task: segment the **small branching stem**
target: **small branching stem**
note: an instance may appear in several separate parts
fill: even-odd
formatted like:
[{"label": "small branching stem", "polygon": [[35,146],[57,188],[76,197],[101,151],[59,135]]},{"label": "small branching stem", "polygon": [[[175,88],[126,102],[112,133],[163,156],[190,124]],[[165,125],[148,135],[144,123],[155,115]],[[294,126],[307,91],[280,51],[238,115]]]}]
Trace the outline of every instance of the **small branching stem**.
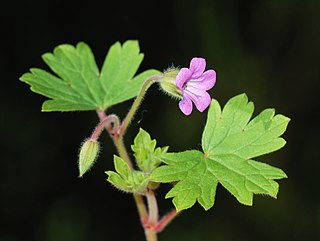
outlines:
[{"label": "small branching stem", "polygon": [[175,217],[181,213],[182,212],[177,212],[176,209],[173,209],[173,210],[162,218],[157,224],[154,228],[154,230],[158,233],[162,231],[163,231],[163,230]]},{"label": "small branching stem", "polygon": [[100,120],[100,122],[96,127],[93,132],[91,136],[91,139],[97,140],[102,132],[104,128],[109,132],[107,133],[112,133],[114,129],[115,130],[118,130],[120,122],[118,116],[114,115],[116,114],[110,114],[112,115],[105,116],[105,113],[99,110],[99,111],[96,112],[98,113]]},{"label": "small branching stem", "polygon": [[[129,156],[127,152],[123,141],[123,137],[118,135],[118,131],[120,126],[120,122],[118,117],[117,116],[113,114],[106,116],[105,112],[102,110],[98,110],[100,111],[97,111],[100,121],[100,122],[96,128],[92,135],[94,135],[94,134],[98,128],[103,127],[107,130],[114,143],[121,158],[126,161],[130,168],[133,170],[133,166]],[[109,117],[113,117],[111,118],[115,121],[113,122],[108,122],[110,121],[103,122]]]},{"label": "small branching stem", "polygon": [[[112,129],[110,123],[106,122],[104,126],[109,133],[112,138],[114,143],[121,158],[125,160],[128,164],[131,169],[133,170],[133,166],[129,156],[124,145],[122,136],[121,139],[116,133],[118,132],[113,129],[117,126],[115,124]],[[143,196],[139,194],[133,194],[133,195],[136,205],[141,222],[144,228],[144,224],[147,222],[148,218],[148,214],[146,206],[143,199]],[[97,111],[99,118],[101,121],[107,118],[107,117],[104,111]],[[154,241],[156,240],[148,239],[146,240],[150,241]],[[146,234],[146,239],[147,237],[147,232]],[[119,125],[116,127],[119,128]]]},{"label": "small branching stem", "polygon": [[[118,117],[112,114],[107,116],[103,110],[98,110],[97,113],[101,122],[97,126],[92,134],[91,138],[98,138],[104,128],[106,129],[113,140],[118,152],[120,157],[127,162],[131,170],[134,170],[132,162],[124,145],[123,138],[127,128],[132,120],[137,110],[141,103],[146,92],[151,85],[159,80],[163,77],[160,75],[152,76],[145,80],[136,98],[127,115],[122,122],[121,125]],[[145,193],[146,199],[148,206],[148,211],[147,209],[142,195],[135,193],[133,195],[138,211],[141,222],[144,228],[146,239],[148,241],[157,241],[157,233],[161,232],[178,214],[175,209],[165,216],[159,221],[157,200],[156,199],[154,191],[148,188]]]}]

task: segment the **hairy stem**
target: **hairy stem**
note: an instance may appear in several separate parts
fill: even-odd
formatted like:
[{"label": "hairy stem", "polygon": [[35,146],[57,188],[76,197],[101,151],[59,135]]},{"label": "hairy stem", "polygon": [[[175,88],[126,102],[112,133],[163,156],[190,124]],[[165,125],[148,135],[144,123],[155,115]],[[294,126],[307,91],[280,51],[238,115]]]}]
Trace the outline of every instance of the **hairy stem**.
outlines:
[{"label": "hairy stem", "polygon": [[[99,109],[96,111],[100,120],[101,121],[105,119],[107,117],[104,110],[103,109]],[[111,133],[113,128],[111,124],[112,123],[106,122],[104,126],[106,130],[110,133]]]},{"label": "hairy stem", "polygon": [[[103,110],[96,111],[101,121],[94,131],[92,135],[95,136],[99,136],[103,127],[107,130],[112,138],[114,143],[121,158],[127,162],[131,170],[134,169],[130,158],[126,149],[123,141],[123,137],[139,106],[140,105],[147,90],[153,83],[159,80],[162,76],[158,75],[149,77],[143,84],[137,96],[128,113],[122,122],[120,127],[118,117],[114,117],[115,115],[106,116]],[[171,212],[165,216],[158,222],[159,217],[158,214],[158,207],[157,202],[154,191],[149,188],[145,193],[148,205],[148,212],[142,195],[135,193],[133,195],[138,211],[141,222],[144,228],[146,239],[148,241],[157,241],[157,233],[163,230],[178,214],[175,209]],[[106,120],[109,116],[110,120]]]},{"label": "hairy stem", "polygon": [[148,205],[149,216],[148,221],[148,225],[154,227],[158,222],[158,207],[157,202],[154,191],[150,189],[149,188],[146,192],[146,196]]},{"label": "hairy stem", "polygon": [[101,114],[100,122],[96,127],[91,136],[91,139],[97,140],[99,137],[104,128],[110,133],[112,133],[113,130],[118,130],[119,128],[119,124],[120,122],[118,116],[117,116],[113,114],[106,116],[104,114],[103,116],[101,111],[98,112],[99,118]]},{"label": "hairy stem", "polygon": [[135,169],[133,167],[133,166],[132,162],[129,156],[124,144],[123,139],[121,136],[114,135],[113,140],[118,152],[120,157],[128,164],[131,170]]},{"label": "hairy stem", "polygon": [[148,213],[143,199],[142,195],[137,194],[133,194],[134,199],[137,207],[141,223],[144,227],[145,223],[147,223],[148,219]]},{"label": "hairy stem", "polygon": [[148,205],[148,210],[149,214],[148,219],[144,226],[145,231],[145,235],[147,239],[147,241],[157,241],[157,231],[154,229],[158,221],[158,207],[156,198],[153,190],[149,189],[146,192],[146,197]]},{"label": "hairy stem", "polygon": [[[113,123],[113,127],[110,122],[106,122],[101,125],[103,128],[103,125],[108,132],[112,139],[114,143],[121,158],[126,161],[130,168],[133,169],[133,166],[129,156],[126,149],[123,141],[123,137],[118,135],[118,132],[120,124],[119,118],[115,115],[113,114],[106,116],[105,112],[102,110],[98,110],[97,113],[101,122],[100,122],[96,128],[106,119],[109,117],[115,118],[116,116],[117,120],[114,122]],[[94,133],[97,131],[95,130],[93,133]]]},{"label": "hairy stem", "polygon": [[[110,123],[106,122],[105,125],[106,130],[107,130],[112,138],[115,145],[121,158],[125,160],[128,164],[131,169],[133,169],[133,166],[129,156],[124,145],[122,137],[120,139],[119,135],[114,134],[118,132],[113,129],[117,127],[116,126],[115,124],[113,128],[110,127]],[[148,214],[142,195],[137,194],[133,194],[133,195],[136,205],[141,222],[144,228],[148,218]],[[157,241],[153,237],[152,233],[146,232],[146,230],[145,229],[145,233],[147,240],[148,241]],[[98,115],[101,121],[105,119],[106,115],[104,111],[97,111]],[[119,128],[118,124],[117,128]]]},{"label": "hairy stem", "polygon": [[161,79],[162,76],[158,75],[154,75],[156,76],[152,76],[145,80],[132,106],[124,120],[123,120],[120,128],[118,134],[120,135],[118,136],[123,136],[128,126],[132,120],[139,106],[140,105],[147,90],[151,85],[152,84],[160,79]]}]

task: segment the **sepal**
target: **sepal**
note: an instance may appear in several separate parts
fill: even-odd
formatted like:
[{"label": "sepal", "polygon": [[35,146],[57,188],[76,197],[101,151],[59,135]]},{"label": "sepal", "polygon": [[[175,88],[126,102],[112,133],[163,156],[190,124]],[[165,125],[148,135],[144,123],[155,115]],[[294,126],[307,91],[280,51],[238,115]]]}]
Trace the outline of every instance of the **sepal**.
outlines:
[{"label": "sepal", "polygon": [[97,140],[93,139],[88,139],[83,142],[83,143],[80,150],[79,157],[78,168],[79,166],[79,177],[82,177],[92,166],[96,160],[98,156],[99,152],[99,143]]},{"label": "sepal", "polygon": [[177,87],[176,82],[176,77],[178,74],[180,69],[172,68],[164,72],[163,76],[159,81],[161,89],[167,94],[172,97],[176,99],[182,99],[182,94],[181,90]]}]

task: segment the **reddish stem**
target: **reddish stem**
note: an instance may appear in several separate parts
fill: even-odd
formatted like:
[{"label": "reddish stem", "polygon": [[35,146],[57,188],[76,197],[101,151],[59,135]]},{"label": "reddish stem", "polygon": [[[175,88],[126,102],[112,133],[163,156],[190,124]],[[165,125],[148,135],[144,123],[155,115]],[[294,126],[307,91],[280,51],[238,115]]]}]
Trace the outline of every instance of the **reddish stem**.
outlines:
[{"label": "reddish stem", "polygon": [[146,226],[154,228],[158,222],[158,210],[157,199],[156,199],[154,191],[152,189],[148,189],[146,192],[146,198],[147,198],[149,217]]},{"label": "reddish stem", "polygon": [[[104,126],[109,133],[117,149],[119,154],[128,164],[131,169],[133,169],[132,164],[132,163],[124,146],[123,140],[120,136],[116,134],[118,132],[119,128],[119,120],[117,116],[118,121],[114,122],[114,126],[112,127],[110,122],[106,122]],[[144,225],[148,219],[148,215],[146,207],[142,196],[138,194],[133,194],[133,195],[138,211],[142,225]],[[107,118],[106,113],[102,110],[98,110],[97,113],[98,115],[100,120],[102,121]],[[110,115],[108,116],[112,116],[114,115]]]},{"label": "reddish stem", "polygon": [[[91,137],[95,137],[99,136],[104,126],[108,132],[113,140],[116,147],[121,158],[125,160],[133,171],[133,166],[129,156],[123,142],[123,136],[125,133],[128,126],[132,120],[141,102],[146,91],[151,84],[159,80],[162,76],[151,76],[144,82],[141,88],[139,93],[127,115],[120,125],[119,119],[116,115],[112,115],[106,116],[104,110],[98,110],[97,113],[101,121],[99,125],[96,128]],[[147,190],[146,195],[148,206],[148,211],[147,211],[143,197],[139,194],[133,194],[136,205],[139,213],[140,219],[144,228],[147,241],[157,241],[157,233],[161,232],[179,213],[175,209],[158,221],[158,210],[157,201],[153,190]],[[110,120],[106,120],[109,116]]]},{"label": "reddish stem", "polygon": [[[106,118],[106,115],[104,110],[100,109],[96,111],[98,112],[97,113],[100,120],[101,121]],[[112,127],[110,123],[105,123],[105,127],[109,134],[112,130]]]},{"label": "reddish stem", "polygon": [[97,140],[99,137],[104,128],[106,128],[106,129],[111,136],[114,131],[119,129],[119,119],[116,115],[112,114],[107,116],[104,114],[98,112],[100,120],[100,122],[96,127],[91,136],[91,139]]},{"label": "reddish stem", "polygon": [[154,228],[154,230],[158,233],[162,231],[163,231],[163,230],[175,217],[181,213],[182,212],[177,212],[176,209],[173,209],[173,210],[162,218],[157,224]]}]

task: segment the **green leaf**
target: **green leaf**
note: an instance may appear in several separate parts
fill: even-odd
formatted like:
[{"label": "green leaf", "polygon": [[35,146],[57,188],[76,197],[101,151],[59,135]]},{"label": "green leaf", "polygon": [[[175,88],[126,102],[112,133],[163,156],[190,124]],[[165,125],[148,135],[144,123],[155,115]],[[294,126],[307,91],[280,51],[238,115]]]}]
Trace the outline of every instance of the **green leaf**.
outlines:
[{"label": "green leaf", "polygon": [[144,80],[153,75],[160,73],[156,70],[147,70],[136,76],[135,75],[143,59],[143,54],[139,53],[139,46],[137,41],[127,41],[121,46],[118,41],[110,48],[100,72],[97,66],[92,52],[89,46],[82,42],[78,43],[75,47],[71,45],[67,44],[60,45],[54,49],[53,53],[47,53],[42,56],[44,61],[56,75],[50,73],[44,70],[37,68],[32,68],[29,73],[23,75],[20,80],[30,85],[32,91],[50,98],[51,99],[44,102],[42,108],[43,111],[65,111],[88,110],[105,109],[111,106],[133,98],[136,96]]},{"label": "green leaf", "polygon": [[139,132],[135,138],[134,141],[134,145],[131,145],[131,149],[134,151],[134,155],[138,166],[143,172],[149,173],[151,172],[162,163],[162,156],[167,152],[168,148],[169,147],[157,147],[156,149],[156,140],[152,140],[148,132],[147,132],[141,128],[140,128]]},{"label": "green leaf", "polygon": [[127,163],[121,158],[117,156],[114,156],[114,163],[116,171],[116,172],[112,171],[108,171],[104,172],[108,175],[108,177],[107,181],[109,182],[117,188],[125,192],[136,193],[143,193],[144,191],[147,187],[149,183],[149,175],[146,174],[140,171],[131,170]]},{"label": "green leaf", "polygon": [[212,100],[208,115],[207,121],[202,138],[202,145],[203,151],[192,150],[178,153],[168,153],[163,156],[164,162],[168,165],[161,166],[154,170],[151,176],[151,180],[158,182],[178,182],[166,195],[167,198],[173,198],[173,202],[178,211],[192,207],[197,200],[206,211],[214,205],[216,189],[219,183],[231,193],[241,203],[247,205],[252,205],[253,198],[253,194],[265,194],[276,198],[278,190],[278,183],[274,180],[288,177],[281,169],[251,159],[272,152],[279,149],[284,146],[285,141],[280,137],[286,129],[289,119],[282,115],[274,115],[274,109],[267,109],[263,111],[256,117],[250,121],[254,109],[253,102],[248,102],[246,94],[242,94],[230,99],[222,111],[219,104],[216,100]]}]

